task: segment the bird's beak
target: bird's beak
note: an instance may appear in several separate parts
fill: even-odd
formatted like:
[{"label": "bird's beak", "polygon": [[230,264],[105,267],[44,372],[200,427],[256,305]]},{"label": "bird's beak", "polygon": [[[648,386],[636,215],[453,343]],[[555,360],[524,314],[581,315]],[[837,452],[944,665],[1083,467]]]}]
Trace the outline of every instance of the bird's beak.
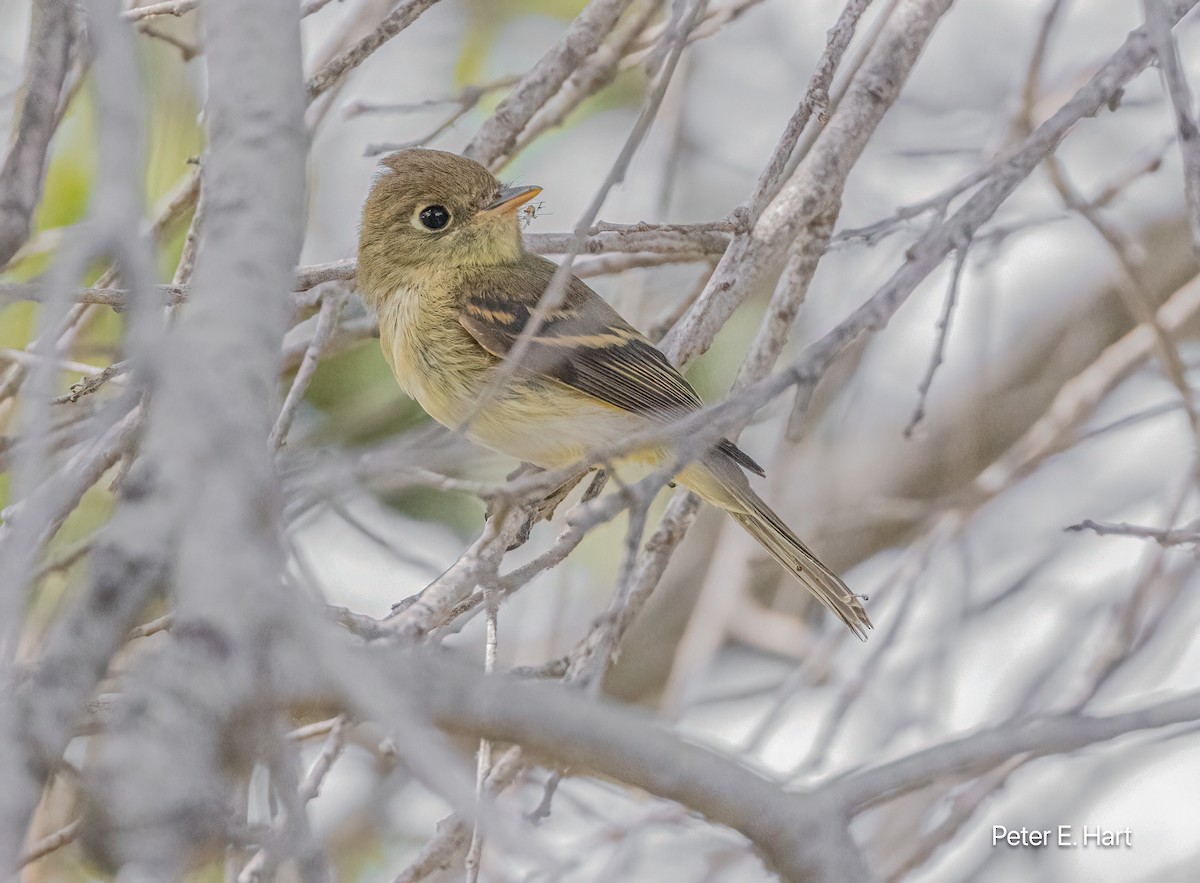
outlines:
[{"label": "bird's beak", "polygon": [[503,189],[495,200],[482,211],[485,213],[507,214],[514,211],[534,198],[541,192],[542,188],[535,186],[516,186]]}]

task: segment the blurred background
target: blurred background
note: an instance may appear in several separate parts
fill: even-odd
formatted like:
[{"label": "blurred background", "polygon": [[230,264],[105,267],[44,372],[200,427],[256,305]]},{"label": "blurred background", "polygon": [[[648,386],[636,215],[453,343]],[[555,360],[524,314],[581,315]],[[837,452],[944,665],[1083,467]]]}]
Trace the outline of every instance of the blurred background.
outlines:
[{"label": "blurred background", "polygon": [[[741,443],[769,472],[757,489],[868,604],[876,628],[865,645],[851,639],[719,512],[703,511],[605,681],[606,691],[799,786],[1004,721],[1054,711],[1114,712],[1200,687],[1200,603],[1196,591],[1197,439],[1191,388],[1197,357],[1196,254],[1190,239],[1174,117],[1157,69],[1133,80],[1116,111],[1083,121],[982,230],[963,262],[946,347],[921,421],[910,429],[953,275],[953,259],[927,280],[884,331],[855,344],[822,381],[805,421],[790,428],[787,396],[762,410]],[[939,210],[935,200],[1043,122],[1143,22],[1143,5],[1127,0],[977,0],[952,7],[849,179],[833,246],[822,260],[782,360],[788,363],[880,287]],[[1199,816],[1200,742],[1194,729],[1131,736],[1068,756],[1030,758],[914,793],[861,815],[852,829],[883,879],[899,880],[1191,881],[1200,862],[1193,821]],[[422,410],[398,390],[373,337],[348,333],[321,361],[280,461],[289,487],[291,569],[332,604],[378,617],[447,568],[482,528],[483,504],[472,496],[388,482],[386,458],[400,455],[458,477],[496,482],[517,464],[434,433]],[[517,77],[546,52],[585,4],[579,0],[441,0],[308,111],[313,130],[305,265],[354,257],[360,209],[383,146],[413,143],[460,151]],[[653,129],[599,216],[612,223],[717,221],[747,197],[805,87],[843,3],[824,0],[712,0],[709,29],[684,56]],[[670,805],[601,780],[566,776],[534,844],[483,860],[483,880],[770,880],[743,840]],[[388,880],[403,869],[449,810],[363,739],[353,743],[309,811],[344,880]],[[649,78],[636,57],[610,83],[514,156],[500,177],[544,187],[529,234],[571,231],[616,157],[644,100]],[[198,115],[205,96],[195,14],[147,20],[138,43],[147,117],[147,218],[173,197],[204,147]],[[571,558],[517,593],[500,611],[500,665],[537,665],[566,653],[608,601],[621,559],[625,516],[593,531]],[[34,280],[49,267],[65,230],[84,216],[95,181],[93,98],[83,77],[55,136],[35,233],[0,281]],[[590,276],[588,281],[641,330],[665,328],[713,269],[703,261]],[[733,317],[688,375],[709,402],[725,397],[772,293],[768,284]],[[346,0],[327,4],[303,21],[308,70],[373,27],[393,3]],[[1132,849],[993,849],[992,826],[1052,828],[1062,823],[1133,830]],[[31,4],[13,0],[0,5],[0,129],[8,131],[19,102]],[[63,358],[100,369],[120,358],[121,315],[97,308]],[[46,553],[59,560],[105,523],[114,497],[103,480],[85,495]],[[1133,304],[1155,309],[1172,297],[1181,373],[1173,379]],[[0,307],[0,363],[30,343],[37,308],[19,301]],[[44,573],[31,622],[46,622],[80,579],[82,561]],[[25,869],[26,880],[100,879],[72,845]],[[188,224],[185,216],[162,232],[159,281],[171,281]],[[1200,76],[1200,28],[1188,17],[1175,30],[1191,82]],[[562,513],[506,559],[506,571],[543,552],[562,528]],[[535,769],[504,799],[524,813],[539,805],[547,772]],[[445,642],[482,656],[482,618],[472,618]],[[1087,520],[1160,532],[1067,530]],[[349,301],[342,325],[370,325],[361,303]],[[309,317],[289,333],[301,353],[316,320]],[[890,4],[877,0],[859,28],[866,35]],[[221,879],[219,862],[193,879]],[[61,393],[82,376],[63,369]],[[644,2],[650,29],[662,14]],[[561,870],[547,877],[543,853]]]}]

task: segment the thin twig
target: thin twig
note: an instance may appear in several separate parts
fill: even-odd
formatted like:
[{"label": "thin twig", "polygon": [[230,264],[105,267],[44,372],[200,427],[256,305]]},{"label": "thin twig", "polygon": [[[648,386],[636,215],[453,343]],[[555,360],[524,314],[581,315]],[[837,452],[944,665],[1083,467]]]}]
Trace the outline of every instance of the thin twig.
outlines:
[{"label": "thin twig", "polygon": [[182,61],[187,64],[203,52],[197,45],[188,42],[168,32],[162,30],[150,24],[140,24],[137,29],[140,34],[159,40],[178,50]]},{"label": "thin twig", "polygon": [[925,416],[927,399],[937,369],[944,362],[944,355],[954,309],[957,301],[960,283],[967,256],[968,246],[964,242],[955,252],[955,259],[941,314],[936,325],[937,338],[928,368],[918,387],[918,400],[912,415],[904,430],[904,438],[911,438],[916,427]]},{"label": "thin twig", "polygon": [[196,9],[199,4],[199,0],[166,0],[166,2],[160,2],[134,8],[121,13],[121,17],[127,21],[141,21],[152,17],[167,16],[180,17]]},{"label": "thin twig", "polygon": [[1079,523],[1068,526],[1063,530],[1075,532],[1089,531],[1100,536],[1123,536],[1147,539],[1152,539],[1163,546],[1195,545],[1200,544],[1200,523],[1194,521],[1178,528],[1157,528],[1123,522],[1118,523],[1098,522],[1088,518]]},{"label": "thin twig", "polygon": [[1165,375],[1180,393],[1181,403],[1197,443],[1200,444],[1200,413],[1192,402],[1193,397],[1181,356],[1174,341],[1158,321],[1144,274],[1144,269],[1125,235],[1104,217],[1091,201],[1087,200],[1067,177],[1066,170],[1057,155],[1049,154],[1045,160],[1052,184],[1067,208],[1078,213],[1110,248],[1124,277],[1124,283],[1116,288],[1132,318],[1152,329],[1156,337],[1159,360]]},{"label": "thin twig", "polygon": [[315,372],[325,347],[337,326],[338,318],[346,299],[346,293],[340,289],[329,293],[323,298],[314,333],[269,437],[269,444],[274,451],[284,445],[296,413]]},{"label": "thin twig", "polygon": [[76,403],[79,399],[95,392],[108,382],[118,377],[131,367],[130,361],[124,360],[115,363],[101,370],[86,372],[83,378],[71,386],[70,392],[57,397],[52,401],[56,404]]},{"label": "thin twig", "polygon": [[81,829],[82,819],[76,819],[68,824],[35,842],[20,858],[19,866],[23,867],[44,857],[72,842],[76,839]]},{"label": "thin twig", "polygon": [[166,614],[151,621],[138,626],[131,630],[128,635],[128,640],[134,640],[147,637],[160,632],[169,630],[173,627],[175,620],[173,614]]},{"label": "thin twig", "polygon": [[[345,731],[347,723],[345,715],[340,715],[330,721],[328,736],[320,753],[313,763],[298,790],[298,794],[302,804],[306,804],[317,797],[321,786],[325,778],[345,747]],[[297,739],[294,730],[290,738]]]},{"label": "thin twig", "polygon": [[603,39],[613,28],[632,0],[592,0],[572,22],[555,46],[524,76],[483,125],[463,151],[464,155],[488,167],[509,153],[517,137],[536,111],[550,99],[585,58],[595,52]]},{"label": "thin twig", "polygon": [[482,98],[494,91],[512,86],[518,79],[510,76],[498,79],[487,84],[467,87],[454,96],[443,99],[432,99],[413,104],[375,104],[364,102],[354,102],[347,106],[344,114],[349,117],[365,113],[407,113],[447,104],[456,105],[455,110],[432,130],[426,134],[404,142],[392,142],[368,145],[364,150],[364,155],[368,157],[430,143],[451,128],[479,104]]},{"label": "thin twig", "polygon": [[829,122],[831,108],[829,94],[833,78],[855,33],[859,21],[872,0],[851,0],[841,11],[837,20],[828,33],[826,44],[801,101],[788,121],[771,157],[758,178],[753,193],[744,204],[751,222],[756,221],[780,187],[793,152],[814,113],[822,126]]},{"label": "thin twig", "polygon": [[[466,883],[476,883],[479,877],[483,842],[483,838],[479,820],[486,789],[486,783],[491,767],[492,744],[489,739],[484,738],[479,741],[476,771],[476,819],[472,829],[471,838],[465,859]],[[494,591],[489,584],[485,584],[483,589],[486,608],[486,626],[484,671],[489,674],[495,672],[498,643],[498,600]]]},{"label": "thin twig", "polygon": [[310,103],[327,91],[347,74],[358,66],[379,48],[409,26],[438,0],[403,0],[371,32],[332,59],[309,79],[307,85],[307,98]]},{"label": "thin twig", "polygon": [[1200,694],[1191,693],[1138,710],[1094,717],[1070,713],[1017,720],[984,730],[836,779],[819,789],[847,808],[860,809],[897,798],[943,777],[989,767],[1027,751],[1042,755],[1067,752],[1141,729],[1167,726],[1200,716]]},{"label": "thin twig", "polygon": [[757,280],[769,271],[800,232],[838,203],[847,177],[889,106],[897,99],[907,76],[938,21],[950,6],[949,0],[914,0],[900,5],[887,24],[863,69],[858,72],[841,104],[822,131],[808,157],[764,209],[747,237],[739,237],[725,254],[697,303],[663,341],[663,349],[676,364],[685,365],[709,348],[717,332],[749,294]]},{"label": "thin twig", "polygon": [[596,94],[616,77],[618,71],[635,63],[629,53],[634,42],[661,5],[657,0],[638,0],[604,37],[603,42],[574,69],[555,94],[541,106],[520,130],[514,142],[504,153],[493,161],[492,165],[502,165],[550,129],[561,124],[575,108],[590,96]]}]

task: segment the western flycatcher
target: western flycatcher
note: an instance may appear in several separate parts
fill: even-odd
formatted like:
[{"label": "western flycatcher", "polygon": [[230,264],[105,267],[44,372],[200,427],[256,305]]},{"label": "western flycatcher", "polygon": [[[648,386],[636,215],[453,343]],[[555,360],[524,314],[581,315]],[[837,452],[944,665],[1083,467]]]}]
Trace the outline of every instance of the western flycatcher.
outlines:
[{"label": "western flycatcher", "polygon": [[[664,355],[583,282],[572,275],[560,304],[543,319],[516,373],[474,413],[494,373],[520,336],[555,272],[556,264],[525,250],[518,210],[541,191],[536,187],[503,187],[489,171],[474,161],[441,151],[412,149],[388,155],[365,203],[360,235],[357,276],[360,293],[379,315],[382,350],[401,387],[438,422],[455,430],[465,424],[468,437],[490,448],[547,469],[574,465],[591,450],[702,408],[701,398]],[[860,638],[872,626],[859,599],[796,536],[751,488],[744,469],[762,476],[764,471],[732,442],[723,438],[676,476],[678,482],[731,514],[760,544]],[[671,454],[660,447],[633,455],[632,459],[655,463]]]}]

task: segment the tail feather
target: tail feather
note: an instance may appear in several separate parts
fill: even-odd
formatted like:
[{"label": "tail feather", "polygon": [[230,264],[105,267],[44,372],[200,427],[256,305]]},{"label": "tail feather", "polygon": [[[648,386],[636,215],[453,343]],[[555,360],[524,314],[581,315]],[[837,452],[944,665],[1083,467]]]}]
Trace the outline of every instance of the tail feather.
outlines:
[{"label": "tail feather", "polygon": [[751,488],[743,473],[728,460],[718,461],[708,460],[687,469],[677,477],[681,483],[727,511],[766,551],[848,627],[861,640],[866,640],[866,630],[872,629],[872,624],[858,596],[852,593],[839,577],[819,560]]},{"label": "tail feather", "polygon": [[729,512],[752,537],[822,603],[827,607],[859,638],[865,640],[865,630],[873,627],[859,597],[850,592],[841,579],[819,560],[761,500],[756,500],[760,505],[747,512]]}]

